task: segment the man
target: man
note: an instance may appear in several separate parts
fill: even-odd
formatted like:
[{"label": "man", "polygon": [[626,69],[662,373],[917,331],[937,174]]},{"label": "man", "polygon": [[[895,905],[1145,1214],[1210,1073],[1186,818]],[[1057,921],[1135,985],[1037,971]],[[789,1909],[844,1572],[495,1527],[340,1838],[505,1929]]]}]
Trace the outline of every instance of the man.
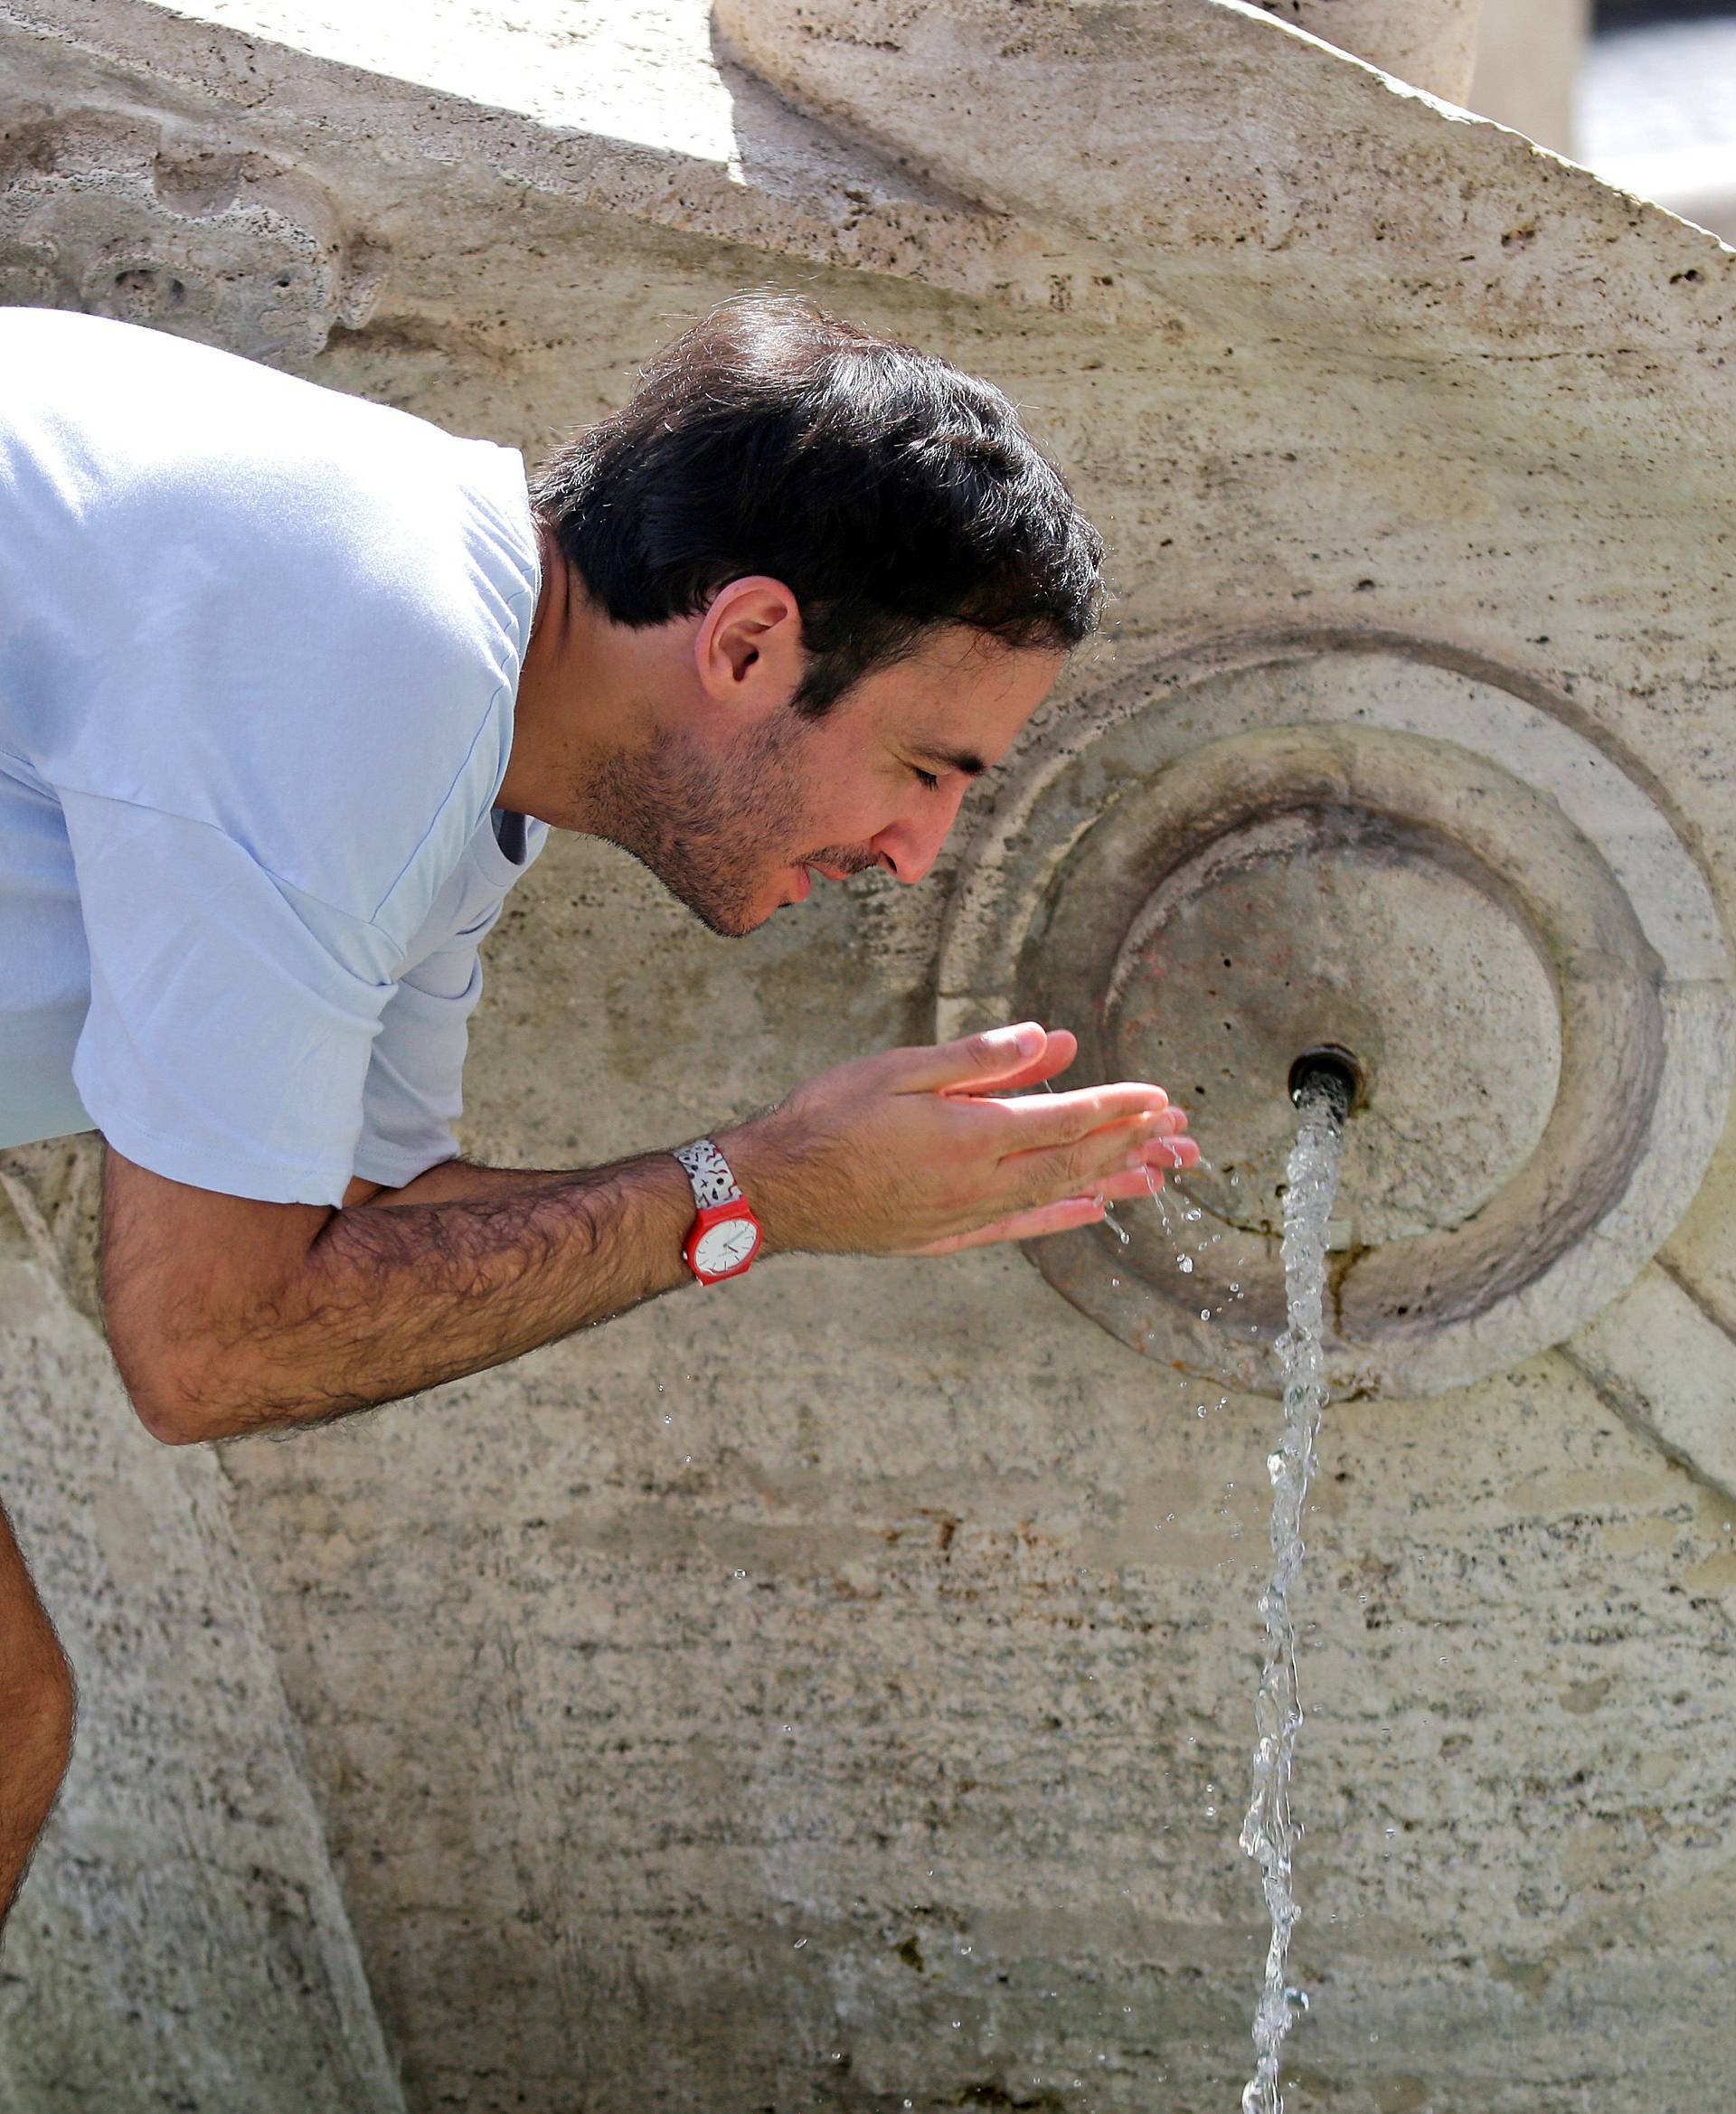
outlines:
[{"label": "man", "polygon": [[[714,931],[744,935],[827,879],[879,866],[912,883],[928,873],[972,779],[1000,759],[1095,621],[1102,543],[993,387],[788,298],[728,302],[656,359],[630,401],[527,480],[520,456],[182,340],[73,314],[0,312],[0,1146],[94,1128],[106,1141],[101,1291],[111,1346],[140,1419],[170,1444],[319,1422],[495,1364],[688,1282],[717,1283],[779,1251],[934,1254],[1085,1224],[1198,1156],[1161,1089],[1142,1082],[1035,1095],[1076,1053],[1072,1036],[1027,1023],[948,1045],[872,1055],[802,1083],[779,1105],[681,1147],[582,1171],[488,1168],[461,1159],[452,1133],[481,939],[552,826],[606,836],[641,860]],[[71,1753],[72,1677],[0,1513],[0,1915],[12,1898]]]}]

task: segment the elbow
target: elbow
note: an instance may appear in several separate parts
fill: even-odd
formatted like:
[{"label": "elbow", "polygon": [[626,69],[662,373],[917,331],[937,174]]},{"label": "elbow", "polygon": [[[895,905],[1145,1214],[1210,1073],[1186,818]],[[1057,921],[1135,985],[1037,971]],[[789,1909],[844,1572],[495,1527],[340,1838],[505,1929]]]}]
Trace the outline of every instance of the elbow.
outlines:
[{"label": "elbow", "polygon": [[129,1386],[128,1392],[137,1420],[153,1439],[166,1446],[186,1446],[227,1435],[205,1410],[173,1390]]},{"label": "elbow", "polygon": [[137,1360],[127,1360],[119,1367],[136,1417],[147,1433],[161,1444],[178,1448],[234,1436],[241,1427],[222,1407],[220,1392],[191,1383],[184,1375],[165,1369],[140,1370]]},{"label": "elbow", "polygon": [[155,1397],[141,1398],[135,1394],[133,1403],[137,1420],[153,1439],[166,1446],[186,1446],[220,1435],[202,1424],[196,1412],[190,1413],[181,1405]]}]

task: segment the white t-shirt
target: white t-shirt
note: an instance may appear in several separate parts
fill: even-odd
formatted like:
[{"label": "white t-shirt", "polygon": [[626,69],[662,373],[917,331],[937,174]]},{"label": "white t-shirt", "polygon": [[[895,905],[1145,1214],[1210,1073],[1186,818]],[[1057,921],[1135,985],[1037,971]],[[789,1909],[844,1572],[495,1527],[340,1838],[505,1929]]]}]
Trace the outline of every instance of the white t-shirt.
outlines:
[{"label": "white t-shirt", "polygon": [[198,344],[131,326],[62,312],[0,307],[0,1146],[96,1128],[134,1162],[183,1183],[263,1200],[337,1204],[353,1173],[394,1187],[452,1154],[468,1020],[481,986],[476,948],[548,831],[530,821],[517,864],[496,839],[492,809],[508,762],[516,686],[540,587],[540,560],[521,456]]}]

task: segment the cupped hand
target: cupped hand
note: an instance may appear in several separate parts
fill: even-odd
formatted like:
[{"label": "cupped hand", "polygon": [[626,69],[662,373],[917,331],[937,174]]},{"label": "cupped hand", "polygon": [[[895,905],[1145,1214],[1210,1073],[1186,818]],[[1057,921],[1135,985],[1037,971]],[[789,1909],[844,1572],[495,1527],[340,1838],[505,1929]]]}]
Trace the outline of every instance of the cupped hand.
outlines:
[{"label": "cupped hand", "polygon": [[1061,1231],[1100,1219],[1106,1203],[1155,1192],[1167,1171],[1196,1165],[1199,1149],[1185,1134],[1187,1118],[1154,1082],[1136,1082],[1037,1093],[1073,1062],[1078,1045],[1071,1033],[1027,1022],[938,1045],[890,1051],[840,1066],[801,1083],[779,1106],[719,1137],[764,1226],[769,1250],[932,1255]]}]

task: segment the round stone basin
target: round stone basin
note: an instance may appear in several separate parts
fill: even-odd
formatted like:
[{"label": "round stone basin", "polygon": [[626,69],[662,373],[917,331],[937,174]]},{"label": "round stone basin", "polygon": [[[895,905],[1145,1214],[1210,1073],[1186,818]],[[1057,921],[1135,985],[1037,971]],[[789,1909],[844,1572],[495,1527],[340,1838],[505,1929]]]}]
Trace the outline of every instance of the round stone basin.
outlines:
[{"label": "round stone basin", "polygon": [[1281,1234],[1283,1176],[1296,1119],[1284,1090],[1297,1053],[1325,1045],[1354,1052],[1365,1085],[1345,1137],[1334,1247],[1363,1247],[1459,1225],[1487,1203],[1535,1151],[1555,1102],[1562,1060],[1557,986],[1532,932],[1494,878],[1458,855],[1448,838],[1360,808],[1336,806],[1262,816],[1214,839],[1156,887],[1117,956],[1104,1014],[1106,1055],[1117,1074],[1161,1081],[1216,1149],[1187,1189],[1223,1221],[1252,1234]]},{"label": "round stone basin", "polygon": [[1132,676],[1046,729],[967,862],[952,904],[943,956],[942,1032],[1026,1015],[1075,1030],[1079,1081],[1152,1078],[1187,1109],[1207,1165],[1168,1186],[1188,1217],[1135,1204],[1109,1226],[1032,1243],[1037,1267],[1073,1303],[1141,1352],[1236,1386],[1270,1390],[1285,1307],[1279,1244],[1294,1062],[1311,1048],[1350,1052],[1360,1073],[1330,1238],[1327,1360],[1335,1392],[1418,1393],[1465,1383],[1568,1335],[1629,1282],[1685,1208],[1708,1163],[1731,1088],[1730,958],[1704,878],[1638,774],[1495,670],[1446,665],[1419,646],[1292,644],[1198,678],[1167,668]]}]

